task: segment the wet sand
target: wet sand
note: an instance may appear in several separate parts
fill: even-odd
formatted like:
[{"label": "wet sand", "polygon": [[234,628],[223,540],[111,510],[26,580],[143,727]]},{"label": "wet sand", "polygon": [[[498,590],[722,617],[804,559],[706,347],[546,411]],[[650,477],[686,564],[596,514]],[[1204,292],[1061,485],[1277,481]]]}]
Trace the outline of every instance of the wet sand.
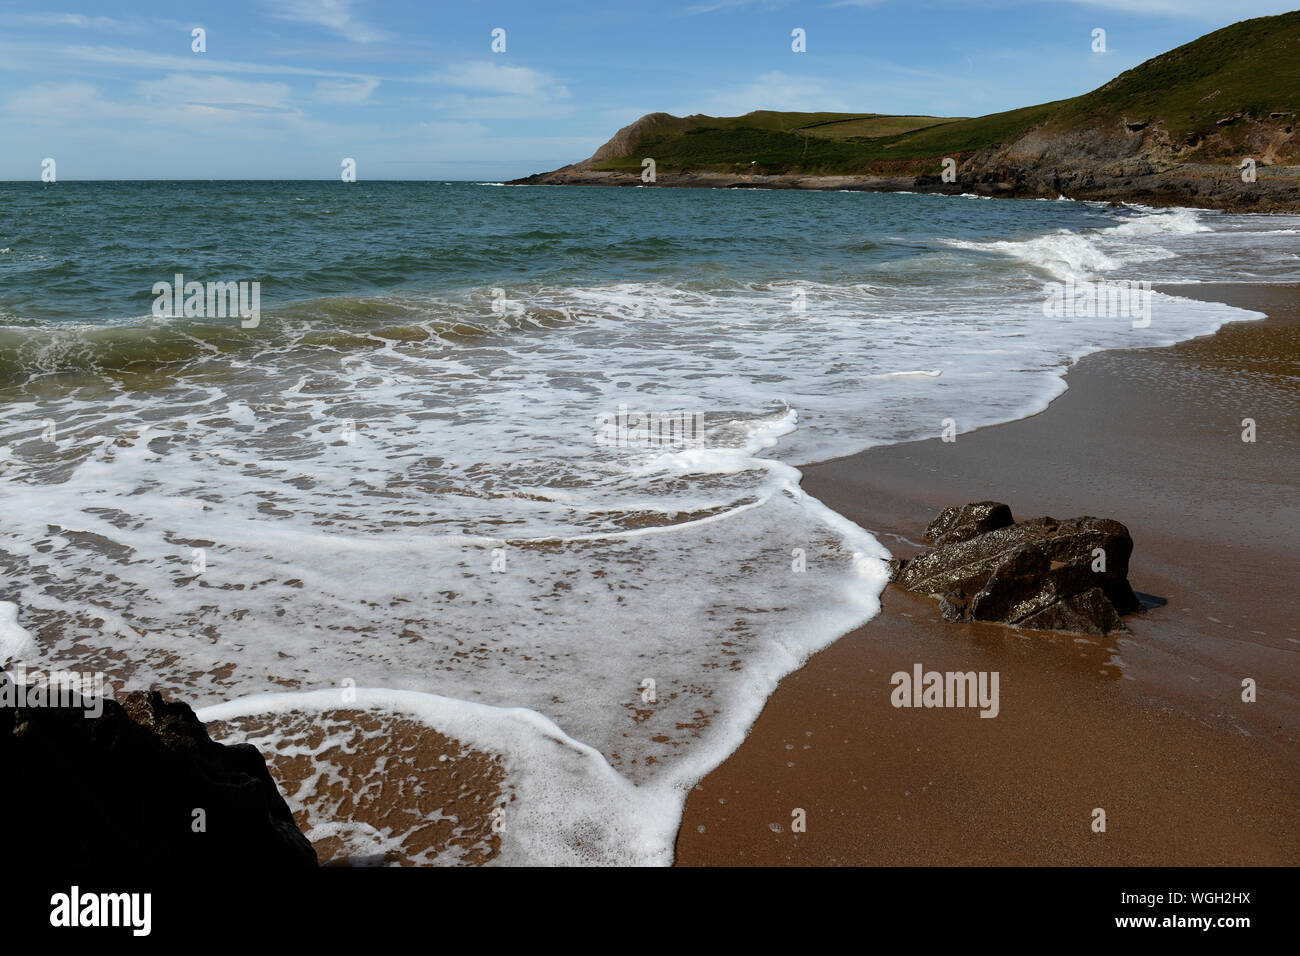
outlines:
[{"label": "wet sand", "polygon": [[[817,655],[780,685],[740,749],[691,792],[677,843],[677,865],[1213,865],[1294,865],[1300,861],[1300,625],[1295,609],[1300,521],[1295,475],[1300,455],[1300,288],[1293,286],[1166,286],[1176,294],[1225,302],[1269,315],[1174,347],[1103,352],[1082,359],[1068,374],[1069,389],[1038,416],[966,434],[886,447],[804,469],[804,489],[863,526],[901,557],[916,553],[926,525],[943,506],[989,499],[1007,502],[1016,517],[1098,515],[1126,523],[1136,543],[1129,577],[1148,609],[1126,619],[1132,632],[1097,640],[941,620],[936,602],[888,587],[882,615]],[[894,709],[889,675],[919,663],[927,670],[998,671],[1001,713],[985,720],[973,709]],[[1258,682],[1257,702],[1242,702],[1242,679]],[[1256,422],[1256,442],[1241,441],[1245,417]],[[1106,832],[1093,832],[1096,809],[1105,810]],[[796,809],[804,811],[806,830],[795,830]]]},{"label": "wet sand", "polygon": [[312,842],[322,866],[380,866],[481,865],[495,858],[500,850],[499,829],[493,825],[492,809],[515,799],[499,757],[474,750],[408,717],[380,712],[349,710],[259,716],[208,723],[207,730],[215,740],[253,744],[266,756],[270,772],[291,805],[297,825]]}]

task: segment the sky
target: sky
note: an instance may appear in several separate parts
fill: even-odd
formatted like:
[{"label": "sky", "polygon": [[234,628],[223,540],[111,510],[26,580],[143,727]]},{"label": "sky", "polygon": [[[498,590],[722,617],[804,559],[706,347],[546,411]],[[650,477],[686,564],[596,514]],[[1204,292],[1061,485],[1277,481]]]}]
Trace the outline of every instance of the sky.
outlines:
[{"label": "sky", "polygon": [[[1219,0],[844,0],[609,0],[605,2],[350,0],[225,0],[219,3],[104,0],[64,6],[63,0],[0,0],[0,180],[40,180],[44,158],[55,159],[58,181],[102,179],[338,179],[344,158],[355,159],[357,179],[504,180],[586,159],[619,128],[646,113],[737,115],[754,109],[976,115],[1082,94],[1149,58],[1240,19],[1282,12],[1300,4]],[[804,31],[805,51],[792,50],[795,29]],[[1096,29],[1105,30],[1105,52],[1094,51]]]}]

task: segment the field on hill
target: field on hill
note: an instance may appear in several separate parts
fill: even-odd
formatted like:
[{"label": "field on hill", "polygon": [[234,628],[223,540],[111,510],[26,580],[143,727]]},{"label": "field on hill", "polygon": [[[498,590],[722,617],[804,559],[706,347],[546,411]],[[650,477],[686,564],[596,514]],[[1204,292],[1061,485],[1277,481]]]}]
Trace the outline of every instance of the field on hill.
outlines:
[{"label": "field on hill", "polygon": [[805,124],[805,117],[819,114],[752,113],[736,118],[687,117],[680,127],[661,128],[640,140],[633,154],[600,162],[592,168],[600,170],[639,170],[642,157],[653,156],[660,170],[675,171],[715,170],[733,172],[776,173],[794,171],[825,175],[848,174],[864,171],[897,172],[928,172],[933,157],[957,156],[1021,132],[1043,120],[1055,104],[1046,105],[970,119],[945,119],[936,117],[838,114],[819,125]]},{"label": "field on hill", "polygon": [[791,130],[795,133],[832,139],[868,139],[891,136],[952,122],[958,118],[911,115],[868,114],[864,116],[826,121]]}]

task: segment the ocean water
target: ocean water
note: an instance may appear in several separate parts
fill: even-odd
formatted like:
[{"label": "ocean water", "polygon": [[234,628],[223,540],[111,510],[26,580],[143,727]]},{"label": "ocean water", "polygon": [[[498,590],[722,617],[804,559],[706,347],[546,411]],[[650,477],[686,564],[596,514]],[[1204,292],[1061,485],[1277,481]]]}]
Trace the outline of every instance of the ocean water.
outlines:
[{"label": "ocean water", "polygon": [[[1252,313],[1155,294],[1146,323],[1125,316],[1044,315],[1045,286],[1068,281],[1293,281],[1300,277],[1300,218],[900,194],[519,187],[464,183],[0,183],[0,657],[37,667],[103,671],[118,688],[161,686],[200,708],[203,719],[356,706],[407,716],[504,760],[510,790],[498,862],[667,864],[686,791],[737,746],[778,681],[813,653],[878,613],[888,551],[868,533],[800,491],[798,466],[887,443],[965,432],[1039,411],[1064,388],[1062,373],[1095,349],[1172,344]],[[259,282],[260,316],[252,327],[236,317],[156,315],[154,283]],[[353,832],[358,855],[400,841],[400,833]],[[636,417],[668,413],[679,431],[647,433]]]}]

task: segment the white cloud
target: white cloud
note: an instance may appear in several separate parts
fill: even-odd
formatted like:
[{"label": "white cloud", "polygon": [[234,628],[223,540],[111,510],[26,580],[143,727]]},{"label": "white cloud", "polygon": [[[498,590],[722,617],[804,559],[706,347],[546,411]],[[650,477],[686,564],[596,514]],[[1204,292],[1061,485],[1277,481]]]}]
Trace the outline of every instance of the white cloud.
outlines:
[{"label": "white cloud", "polygon": [[573,111],[569,90],[548,73],[526,67],[496,63],[491,61],[468,61],[454,65],[427,78],[426,82],[453,90],[437,99],[433,105],[435,110],[476,120],[551,117],[567,115]]},{"label": "white cloud", "polygon": [[80,28],[121,32],[137,32],[141,27],[137,24],[130,24],[105,16],[92,16],[76,13],[47,13],[23,15],[20,19],[23,23],[39,26],[68,26]]},{"label": "white cloud", "polygon": [[567,97],[569,92],[547,73],[526,67],[502,64],[489,61],[471,61],[458,64],[451,68],[434,74],[432,80],[435,84],[489,94],[526,96],[547,95]]},{"label": "white cloud", "polygon": [[291,104],[292,92],[285,83],[248,82],[217,76],[198,76],[179,74],[171,74],[159,80],[140,83],[137,88],[149,105],[165,108],[180,108],[205,112],[225,112],[233,114],[262,113],[293,113]]},{"label": "white cloud", "polygon": [[166,70],[193,73],[224,73],[324,77],[368,83],[378,79],[370,75],[329,70],[221,59],[208,56],[158,54],[124,47],[69,45],[13,44],[0,41],[0,69],[27,72],[48,72],[53,59],[83,65],[88,62],[142,70]]},{"label": "white cloud", "polygon": [[345,73],[334,71],[208,58],[207,56],[184,56],[162,55],[127,49],[99,47],[71,47],[66,50],[73,57],[92,61],[125,66],[135,66],[142,69],[175,69],[197,72],[208,72],[291,75],[337,77],[352,79],[367,79],[366,75]]},{"label": "white cloud", "polygon": [[16,92],[5,104],[5,112],[35,120],[83,119],[88,116],[105,117],[120,117],[130,112],[102,98],[97,87],[89,83],[77,82],[62,83],[40,83]]},{"label": "white cloud", "polygon": [[389,34],[360,22],[354,13],[355,0],[272,0],[273,9],[272,16],[278,19],[313,24],[327,29],[355,42],[366,43],[380,42],[391,38]]},{"label": "white cloud", "polygon": [[317,101],[340,104],[358,104],[366,101],[370,95],[380,84],[380,79],[371,77],[357,80],[334,79],[322,80],[316,84],[314,97]]},{"label": "white cloud", "polygon": [[18,91],[4,104],[3,112],[23,117],[27,124],[53,124],[61,126],[84,126],[99,120],[134,120],[142,123],[168,126],[205,125],[214,120],[246,122],[260,115],[274,116],[278,121],[301,119],[301,113],[291,105],[291,91],[287,85],[275,83],[250,83],[213,76],[199,77],[173,74],[159,80],[137,84],[135,98],[115,100],[105,98],[97,86],[84,82],[42,83]]},{"label": "white cloud", "polygon": [[764,9],[773,10],[787,5],[785,0],[709,0],[705,2],[687,7],[683,12],[687,15],[705,14],[730,9],[747,6],[758,6]]}]

